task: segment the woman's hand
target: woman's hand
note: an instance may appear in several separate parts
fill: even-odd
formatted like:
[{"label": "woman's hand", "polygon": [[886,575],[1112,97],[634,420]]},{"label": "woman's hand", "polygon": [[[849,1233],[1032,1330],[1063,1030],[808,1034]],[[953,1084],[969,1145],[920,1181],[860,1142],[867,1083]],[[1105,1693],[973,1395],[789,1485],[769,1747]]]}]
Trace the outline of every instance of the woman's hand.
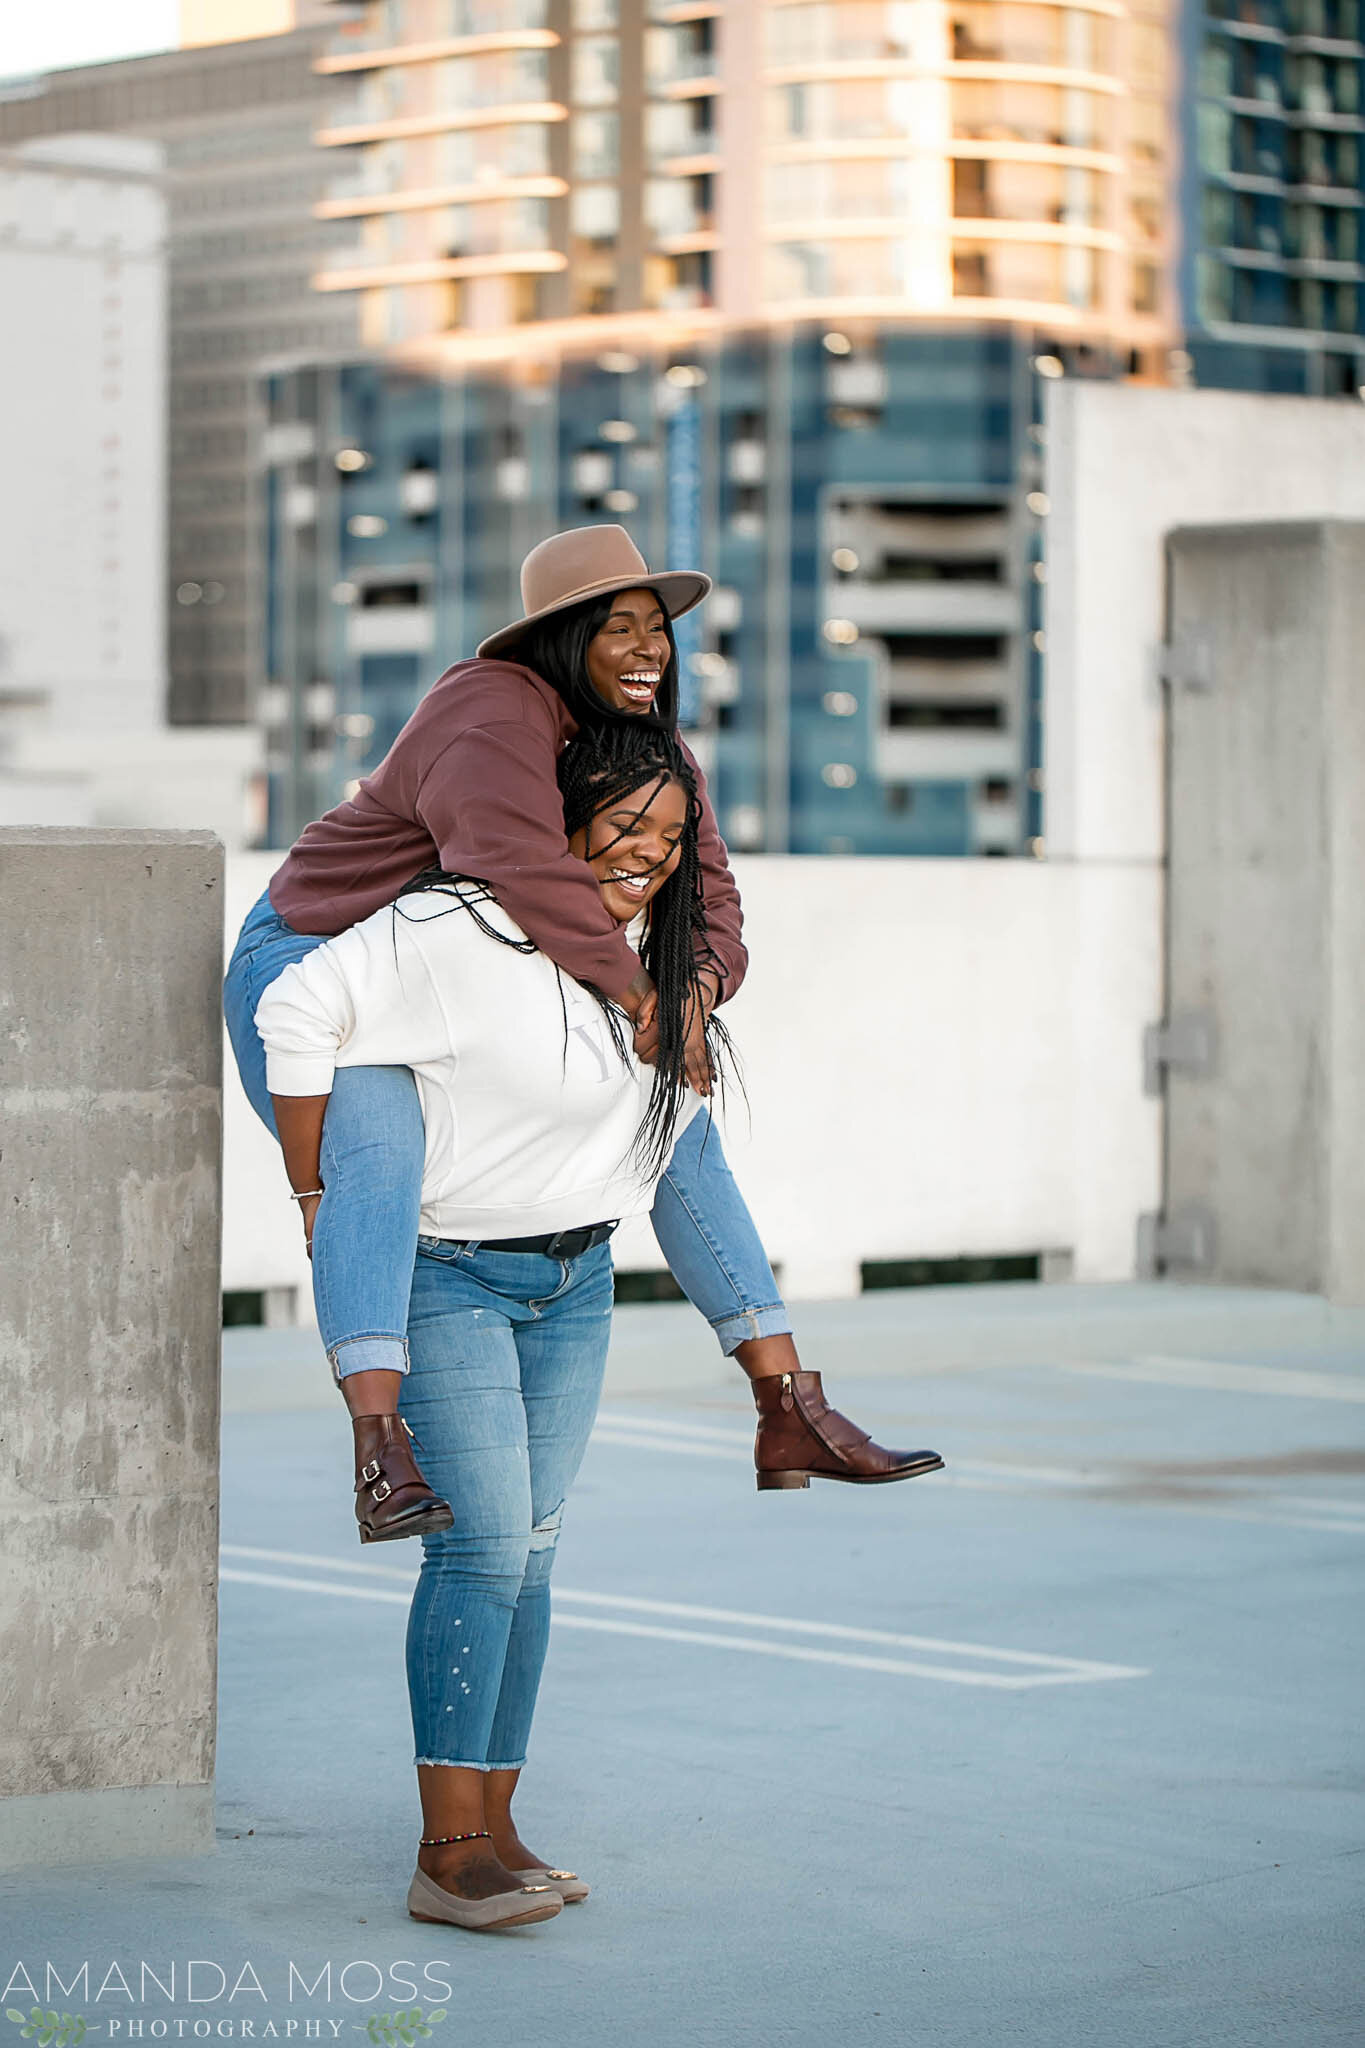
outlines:
[{"label": "woman's hand", "polygon": [[621,999],[633,1027],[635,1055],[645,1063],[653,1064],[657,1058],[658,1046],[657,1019],[658,999],[656,987],[646,970],[642,966]]},{"label": "woman's hand", "polygon": [[328,1096],[291,1097],[272,1094],[271,1100],[287,1173],[302,1215],[306,1247],[311,1260],[314,1220],[320,1203],[321,1177],[321,1141]]},{"label": "woman's hand", "polygon": [[641,965],[620,999],[620,1004],[633,1023],[638,1023],[647,1005],[651,1017],[657,1008],[657,990],[649,973]]},{"label": "woman's hand", "polygon": [[684,1064],[688,1083],[702,1098],[708,1098],[712,1092],[714,1074],[705,1036],[705,1027],[709,1012],[704,996],[700,999],[694,997],[689,1001],[684,1046]]},{"label": "woman's hand", "polygon": [[[684,1062],[687,1081],[700,1096],[709,1097],[712,1091],[714,1075],[705,1038],[705,1026],[719,996],[719,982],[710,970],[702,969],[699,976],[700,1002],[694,997],[688,1007],[684,1047]],[[644,1063],[654,1064],[658,1056],[657,993],[652,993],[635,1016],[634,1054]]]},{"label": "woman's hand", "polygon": [[634,1049],[638,1058],[649,1065],[656,1062],[658,1050],[658,1035],[657,1020],[658,1004],[657,991],[651,988],[649,994],[642,1002],[634,1015],[633,1026],[635,1037]]},{"label": "woman's hand", "polygon": [[321,1199],[321,1195],[310,1195],[301,1200],[298,1204],[302,1217],[307,1254],[311,1261],[312,1255],[312,1243],[314,1223]]}]

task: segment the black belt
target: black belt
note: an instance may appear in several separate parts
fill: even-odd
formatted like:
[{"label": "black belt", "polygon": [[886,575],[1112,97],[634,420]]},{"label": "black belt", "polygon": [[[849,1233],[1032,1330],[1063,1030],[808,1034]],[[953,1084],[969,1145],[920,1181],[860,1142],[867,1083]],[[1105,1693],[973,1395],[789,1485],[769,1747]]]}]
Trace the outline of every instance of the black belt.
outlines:
[{"label": "black belt", "polygon": [[501,1240],[487,1240],[445,1241],[461,1245],[472,1245],[477,1249],[497,1252],[537,1254],[556,1259],[571,1259],[608,1240],[617,1226],[616,1220],[547,1235]]}]

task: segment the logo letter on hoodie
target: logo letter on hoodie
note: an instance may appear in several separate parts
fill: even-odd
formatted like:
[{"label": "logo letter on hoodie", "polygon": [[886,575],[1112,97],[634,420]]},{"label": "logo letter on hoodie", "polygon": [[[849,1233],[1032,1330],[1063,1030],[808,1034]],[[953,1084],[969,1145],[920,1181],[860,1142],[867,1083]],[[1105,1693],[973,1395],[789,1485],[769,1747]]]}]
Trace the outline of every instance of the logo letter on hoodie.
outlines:
[{"label": "logo letter on hoodie", "polygon": [[590,1028],[582,1024],[576,1024],[571,1027],[572,1034],[581,1039],[592,1055],[597,1065],[599,1081],[605,1083],[609,1078],[609,1066],[602,1046]]}]

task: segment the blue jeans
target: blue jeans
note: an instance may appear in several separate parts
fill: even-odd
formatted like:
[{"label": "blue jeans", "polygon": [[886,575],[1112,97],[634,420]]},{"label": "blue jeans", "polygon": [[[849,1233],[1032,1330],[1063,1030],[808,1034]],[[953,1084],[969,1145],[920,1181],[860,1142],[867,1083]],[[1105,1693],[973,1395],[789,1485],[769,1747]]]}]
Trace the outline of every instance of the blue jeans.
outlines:
[{"label": "blue jeans", "polygon": [[[425,1137],[416,1086],[406,1068],[339,1067],[323,1126],[322,1180],[326,1190],[313,1227],[313,1282],[320,1334],[337,1379],[369,1369],[408,1370],[408,1308],[418,1230]],[[755,1227],[726,1161],[718,1131],[700,1114],[681,1135],[656,1195],[651,1218],[657,1242],[676,1280],[713,1329],[726,1356],[748,1339],[788,1332],[792,1326]],[[294,933],[263,894],[243,926],[228,969],[224,999],[228,1030],[245,1092],[258,1115],[275,1135],[263,1045],[253,1022],[260,996],[283,969],[324,942],[320,936]]]},{"label": "blue jeans", "polygon": [[412,1362],[399,1401],[425,1475],[456,1515],[452,1529],[423,1539],[423,1558],[407,1631],[407,1670],[417,1763],[491,1771],[522,1766],[550,1631],[549,1585],[565,1498],[579,1467],[597,1409],[610,1332],[613,1286],[608,1244],[570,1260],[497,1252],[420,1237],[407,1327]]}]

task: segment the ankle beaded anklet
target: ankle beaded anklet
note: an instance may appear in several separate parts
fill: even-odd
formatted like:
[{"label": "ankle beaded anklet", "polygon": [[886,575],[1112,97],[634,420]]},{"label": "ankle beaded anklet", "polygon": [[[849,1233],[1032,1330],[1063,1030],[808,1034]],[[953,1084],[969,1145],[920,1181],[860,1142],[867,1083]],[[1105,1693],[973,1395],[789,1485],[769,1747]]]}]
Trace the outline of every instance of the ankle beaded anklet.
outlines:
[{"label": "ankle beaded anklet", "polygon": [[440,1846],[453,1844],[474,1839],[492,1839],[488,1830],[478,1830],[444,1837],[421,1837],[419,1846]]}]

